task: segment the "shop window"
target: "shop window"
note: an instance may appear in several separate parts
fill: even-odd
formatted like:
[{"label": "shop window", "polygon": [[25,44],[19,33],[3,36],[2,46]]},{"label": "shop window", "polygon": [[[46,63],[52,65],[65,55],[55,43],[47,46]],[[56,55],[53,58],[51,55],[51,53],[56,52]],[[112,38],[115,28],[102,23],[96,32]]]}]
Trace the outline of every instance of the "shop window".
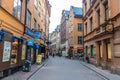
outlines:
[{"label": "shop window", "polygon": [[107,49],[106,47],[107,51],[106,49],[107,53],[107,59],[111,59],[112,58],[111,45],[112,44],[108,43],[106,45]]},{"label": "shop window", "polygon": [[20,20],[21,14],[21,0],[14,0],[13,11],[13,15]]},{"label": "shop window", "polygon": [[35,60],[34,59],[33,48],[31,48],[31,61]]},{"label": "shop window", "polygon": [[78,36],[78,44],[82,44],[82,36]]},{"label": "shop window", "polygon": [[91,57],[94,57],[95,53],[94,52],[94,47],[95,46],[91,45]]},{"label": "shop window", "polygon": [[102,51],[102,46],[103,45],[99,44],[99,50],[100,60],[103,56]]},{"label": "shop window", "polygon": [[16,64],[17,63],[17,59],[18,49],[18,40],[16,40],[12,43],[12,47],[11,58],[11,64]]},{"label": "shop window", "polygon": [[22,51],[21,60],[25,60],[26,56],[26,45],[24,45],[26,44],[22,45]]}]

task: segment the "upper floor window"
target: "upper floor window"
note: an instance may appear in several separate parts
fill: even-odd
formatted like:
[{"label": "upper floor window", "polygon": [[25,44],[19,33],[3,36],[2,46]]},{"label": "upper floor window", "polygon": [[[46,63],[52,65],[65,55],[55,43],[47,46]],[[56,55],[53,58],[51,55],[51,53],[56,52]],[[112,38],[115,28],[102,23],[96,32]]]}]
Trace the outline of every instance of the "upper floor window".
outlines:
[{"label": "upper floor window", "polygon": [[91,57],[94,57],[95,55],[94,47],[95,46],[91,45]]},{"label": "upper floor window", "polygon": [[82,44],[82,36],[78,36],[78,44]]},{"label": "upper floor window", "polygon": [[26,24],[30,29],[31,25],[31,14],[29,10],[27,10],[26,20]]},{"label": "upper floor window", "polygon": [[38,4],[38,15],[40,18],[40,1]]},{"label": "upper floor window", "polygon": [[82,31],[82,24],[78,23],[78,31]]},{"label": "upper floor window", "polygon": [[93,0],[90,0],[90,6],[92,6],[93,2]]},{"label": "upper floor window", "polygon": [[20,20],[21,16],[21,0],[14,0],[13,11],[13,15]]},{"label": "upper floor window", "polygon": [[93,28],[93,21],[92,23],[93,20],[91,16],[90,21],[90,28],[91,32]]},{"label": "upper floor window", "polygon": [[109,12],[108,7],[108,3],[107,3],[104,5],[105,9],[105,20],[108,20],[109,18]]},{"label": "upper floor window", "polygon": [[40,31],[40,25],[38,23],[38,31]]},{"label": "upper floor window", "polygon": [[98,20],[98,27],[100,24],[100,8],[97,12]]},{"label": "upper floor window", "polygon": [[87,23],[85,23],[85,31],[87,35]]},{"label": "upper floor window", "polygon": [[34,19],[34,30],[36,30],[36,23],[37,25],[36,19]]},{"label": "upper floor window", "polygon": [[37,0],[34,0],[34,5],[37,9]]},{"label": "upper floor window", "polygon": [[85,14],[87,11],[87,3],[85,3]]}]

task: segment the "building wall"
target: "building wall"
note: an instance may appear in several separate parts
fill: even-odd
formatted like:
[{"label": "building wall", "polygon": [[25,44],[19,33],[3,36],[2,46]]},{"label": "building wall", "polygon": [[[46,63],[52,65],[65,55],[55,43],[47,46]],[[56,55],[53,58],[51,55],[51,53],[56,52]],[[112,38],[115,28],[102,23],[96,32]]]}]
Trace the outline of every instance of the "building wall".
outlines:
[{"label": "building wall", "polygon": [[[113,71],[117,73],[120,73],[120,69],[119,67],[120,65],[118,61],[119,61],[119,55],[120,51],[118,50],[119,44],[119,37],[120,37],[119,35],[120,31],[119,29],[120,25],[119,20],[120,22],[120,11],[119,7],[120,1],[118,0],[113,1],[113,0],[103,0],[101,1],[97,0],[93,0],[93,7],[92,5],[89,9],[89,7],[86,8],[88,8],[88,12],[86,13],[84,13],[84,40],[85,44],[84,42],[85,53],[86,57],[88,55],[90,59],[91,63],[92,63],[102,66],[104,68],[110,69],[113,73]],[[109,16],[108,20],[105,20],[105,9],[104,5],[105,5],[107,1],[108,1],[108,18]],[[110,24],[111,22],[114,29],[114,32],[107,32],[107,28],[108,24]],[[92,16],[93,18],[93,29],[94,30],[90,31],[90,22],[89,20]],[[94,54],[95,54],[93,58],[91,55],[91,45],[95,46],[94,47]],[[98,16],[97,12],[100,8],[100,25],[98,25]],[[85,3],[89,4],[89,2],[90,1],[86,0],[83,2],[83,6],[85,7]],[[107,44],[110,43],[111,47],[109,45],[109,49],[107,51],[107,47],[106,43]],[[88,31],[86,35],[86,21],[87,23],[87,31]],[[89,47],[88,48],[87,54],[86,52],[87,48],[85,47]],[[102,46],[101,51],[100,49],[100,45]],[[111,52],[111,55],[107,53],[110,52]],[[102,57],[100,56],[101,54],[99,53],[102,53]],[[111,58],[108,57],[111,56]]]},{"label": "building wall", "polygon": [[[12,71],[11,67],[16,69],[17,66],[17,69],[24,64],[22,64],[23,59],[22,61],[21,57],[22,59],[22,54],[21,54],[23,49],[22,49],[24,44],[26,47],[25,46],[26,52],[25,50],[25,55],[28,56],[28,52],[26,51],[31,50],[29,51],[30,53],[31,62],[36,61],[36,48],[34,48],[30,46],[28,46],[26,42],[30,39],[32,38],[34,38],[29,35],[24,33],[24,27],[25,11],[25,1],[27,0],[21,0],[22,2],[21,17],[22,18],[18,19],[17,18],[13,16],[13,6],[14,2],[13,1],[15,0],[0,0],[0,31],[3,31],[4,33],[4,40],[0,40],[0,53],[1,51],[0,64],[3,66],[0,66],[0,73],[1,75],[4,71],[2,70],[7,70],[8,72],[12,72]],[[48,11],[48,9],[46,9],[46,7],[45,0],[38,0],[36,1],[40,1],[41,5],[41,9],[40,13],[41,11],[41,15],[39,18],[38,13],[38,7],[35,7],[34,2],[34,0],[29,0],[27,5],[27,9],[30,11],[31,15],[31,22],[30,31],[31,29],[31,32],[34,27],[34,20],[35,18],[37,22],[36,27],[38,31],[38,24],[39,24],[41,29],[43,29],[43,31],[46,35],[44,37],[48,36],[49,23],[50,22],[46,21],[47,25],[47,28],[45,28],[45,23],[43,22],[46,22],[41,20],[49,20],[48,18],[50,17],[50,13],[46,12],[46,13],[45,15],[45,10]],[[2,61],[4,54],[4,46],[5,48],[4,44],[7,40],[11,45],[9,46],[11,47],[10,52],[10,56],[9,61],[4,62]],[[16,66],[12,65],[11,64],[11,59],[12,61],[11,55],[13,55],[12,48],[14,51],[13,45],[14,47],[14,42],[18,41],[17,47],[19,47],[15,50],[17,50],[16,57],[15,56],[17,63],[14,65]],[[42,44],[45,49],[45,45],[46,46],[47,46],[45,42],[45,39],[42,39],[38,38],[40,39],[36,39],[35,38],[34,43],[38,43],[40,45]],[[21,37],[24,38],[25,38],[25,41],[24,39],[22,43]],[[38,53],[40,54],[41,52],[39,49]],[[15,38],[15,41],[13,41],[14,39],[12,38]],[[44,49],[44,54],[45,52],[45,51]],[[27,59],[27,57],[24,58]],[[46,15],[47,17],[44,16]],[[1,38],[1,34],[0,36]],[[7,72],[6,74],[8,74]],[[43,1],[45,2],[42,2]]]},{"label": "building wall", "polygon": [[68,23],[68,31],[69,29],[68,37],[68,41],[69,47],[72,46],[74,47],[74,53],[77,53],[77,49],[78,47],[82,47],[82,44],[78,44],[78,36],[83,36],[83,31],[78,31],[78,23],[82,24],[82,17],[73,17],[75,16],[72,10],[73,9],[70,9],[70,13]]}]

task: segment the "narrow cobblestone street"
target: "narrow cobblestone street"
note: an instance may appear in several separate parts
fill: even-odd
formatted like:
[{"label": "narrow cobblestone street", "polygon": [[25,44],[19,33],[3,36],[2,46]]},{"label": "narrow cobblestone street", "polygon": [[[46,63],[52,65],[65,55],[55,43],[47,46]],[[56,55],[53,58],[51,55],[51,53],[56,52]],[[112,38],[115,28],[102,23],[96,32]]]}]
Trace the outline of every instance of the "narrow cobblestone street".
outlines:
[{"label": "narrow cobblestone street", "polygon": [[[31,77],[30,76],[28,80],[120,80],[120,77],[116,75],[111,74],[107,72],[110,75],[108,76],[112,75],[111,77],[114,79],[109,79],[108,77],[102,76],[89,68],[85,67],[85,64],[82,64],[84,63],[76,60],[70,60],[65,58],[55,57],[54,58],[50,57],[50,58],[46,64],[33,75]],[[102,74],[102,71],[101,74],[103,75],[106,73]],[[91,67],[90,64],[89,67]]]}]

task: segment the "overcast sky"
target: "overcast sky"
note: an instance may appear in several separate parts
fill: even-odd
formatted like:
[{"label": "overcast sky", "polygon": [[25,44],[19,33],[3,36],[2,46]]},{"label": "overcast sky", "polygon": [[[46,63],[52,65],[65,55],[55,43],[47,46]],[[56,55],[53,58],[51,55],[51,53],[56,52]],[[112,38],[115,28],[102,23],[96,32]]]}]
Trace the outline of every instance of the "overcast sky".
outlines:
[{"label": "overcast sky", "polygon": [[54,32],[54,30],[56,27],[56,26],[60,24],[61,16],[62,10],[66,9],[64,10],[70,10],[70,7],[71,5],[77,7],[82,7],[82,0],[49,0],[50,3],[52,7],[51,8],[51,12],[50,23],[51,21],[50,26],[50,34],[53,30]]}]

